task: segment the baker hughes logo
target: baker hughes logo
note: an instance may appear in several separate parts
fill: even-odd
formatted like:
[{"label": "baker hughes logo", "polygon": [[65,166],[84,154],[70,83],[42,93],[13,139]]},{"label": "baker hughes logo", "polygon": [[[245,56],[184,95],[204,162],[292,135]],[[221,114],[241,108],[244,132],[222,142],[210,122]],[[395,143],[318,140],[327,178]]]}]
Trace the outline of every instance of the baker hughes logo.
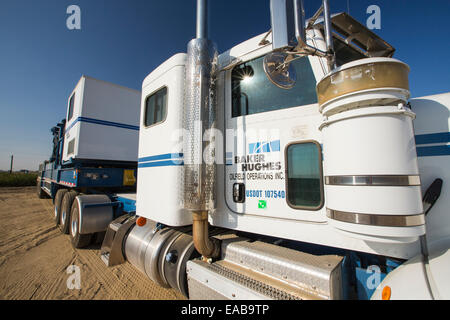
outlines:
[{"label": "baker hughes logo", "polygon": [[249,154],[267,153],[272,152],[280,151],[280,140],[274,140],[276,141],[266,142],[262,142],[250,143],[249,146]]},{"label": "baker hughes logo", "polygon": [[276,171],[281,170],[281,162],[272,160],[273,157],[263,153],[280,152],[280,140],[277,140],[269,142],[258,142],[249,144],[249,150],[247,156],[234,156],[234,163],[241,166],[241,172],[252,171]]}]

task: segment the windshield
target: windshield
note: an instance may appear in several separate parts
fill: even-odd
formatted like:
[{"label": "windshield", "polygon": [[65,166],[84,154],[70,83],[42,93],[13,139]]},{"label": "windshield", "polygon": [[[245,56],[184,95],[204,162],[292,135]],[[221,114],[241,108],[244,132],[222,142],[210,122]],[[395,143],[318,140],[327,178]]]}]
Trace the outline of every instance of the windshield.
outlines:
[{"label": "windshield", "polygon": [[289,89],[282,89],[273,84],[267,77],[263,69],[263,56],[239,65],[233,68],[232,75],[232,117],[236,117],[241,116],[305,105],[317,103],[316,86],[316,81],[308,57],[304,57],[293,61],[292,64],[296,70],[297,79],[293,88]]}]

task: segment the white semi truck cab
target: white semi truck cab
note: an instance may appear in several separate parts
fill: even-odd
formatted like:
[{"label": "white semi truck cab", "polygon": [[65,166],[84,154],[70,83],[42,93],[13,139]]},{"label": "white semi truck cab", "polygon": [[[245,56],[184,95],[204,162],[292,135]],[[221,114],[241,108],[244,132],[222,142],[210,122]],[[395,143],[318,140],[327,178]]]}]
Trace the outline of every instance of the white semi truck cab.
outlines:
[{"label": "white semi truck cab", "polygon": [[161,286],[175,288],[191,299],[450,299],[450,267],[449,163],[449,127],[450,93],[410,99],[408,64],[393,58],[394,48],[346,13],[331,15],[326,0],[310,20],[305,20],[302,0],[271,0],[271,30],[248,40],[219,55],[213,42],[207,38],[206,1],[199,0],[197,11],[197,37],[189,42],[187,52],[174,55],[147,76],[142,86],[136,195],[121,197],[135,200],[135,212],[125,214],[110,223],[101,249],[102,259],[110,266],[127,260]]}]

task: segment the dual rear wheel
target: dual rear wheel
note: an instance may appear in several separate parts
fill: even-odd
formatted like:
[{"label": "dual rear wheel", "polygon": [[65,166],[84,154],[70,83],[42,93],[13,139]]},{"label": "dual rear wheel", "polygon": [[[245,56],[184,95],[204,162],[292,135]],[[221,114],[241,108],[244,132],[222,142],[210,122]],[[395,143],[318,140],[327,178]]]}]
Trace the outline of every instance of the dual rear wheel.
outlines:
[{"label": "dual rear wheel", "polygon": [[68,191],[67,189],[59,189],[56,194],[54,201],[54,220],[56,225],[59,226],[60,222],[62,201],[65,195]]},{"label": "dual rear wheel", "polygon": [[93,234],[79,234],[80,216],[80,212],[79,205],[78,201],[74,201],[71,208],[70,219],[69,233],[73,247],[78,248],[84,248],[90,244],[93,236]]},{"label": "dual rear wheel", "polygon": [[69,234],[73,248],[83,248],[89,245],[93,237],[93,234],[79,234],[80,226],[80,210],[78,202],[75,199],[79,193],[74,190],[61,189],[57,191],[55,198],[55,206],[54,213],[56,226],[57,224],[63,234]]},{"label": "dual rear wheel", "polygon": [[60,229],[63,234],[69,234],[71,211],[72,204],[73,204],[75,199],[78,194],[76,191],[71,190],[71,191],[66,192],[64,196],[63,197],[61,205],[61,211],[60,215],[59,224]]}]

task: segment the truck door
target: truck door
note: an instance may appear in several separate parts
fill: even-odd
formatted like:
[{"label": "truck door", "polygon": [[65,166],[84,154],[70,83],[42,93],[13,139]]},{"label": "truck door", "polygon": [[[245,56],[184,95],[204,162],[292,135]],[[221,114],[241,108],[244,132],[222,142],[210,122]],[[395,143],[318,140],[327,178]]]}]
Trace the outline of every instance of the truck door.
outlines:
[{"label": "truck door", "polygon": [[318,214],[324,203],[323,194],[322,158],[320,133],[318,129],[321,119],[317,104],[316,79],[310,61],[315,58],[303,57],[293,62],[297,76],[296,84],[290,89],[282,89],[271,83],[264,73],[263,64],[264,55],[237,65],[226,74],[225,107],[226,148],[225,179],[225,196],[228,207],[236,213],[256,215],[286,219],[304,220],[320,222],[326,219],[324,214]]}]

